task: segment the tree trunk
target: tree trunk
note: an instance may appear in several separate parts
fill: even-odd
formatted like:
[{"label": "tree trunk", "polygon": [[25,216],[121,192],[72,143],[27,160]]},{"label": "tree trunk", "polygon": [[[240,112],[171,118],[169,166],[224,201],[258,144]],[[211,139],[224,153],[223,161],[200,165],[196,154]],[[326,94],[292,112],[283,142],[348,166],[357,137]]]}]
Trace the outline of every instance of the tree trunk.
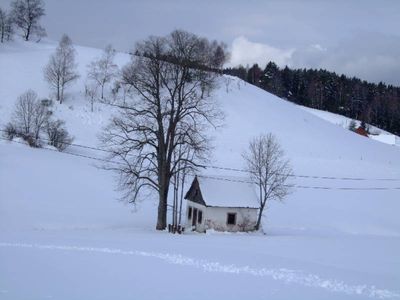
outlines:
[{"label": "tree trunk", "polygon": [[27,31],[25,37],[25,41],[29,41],[30,31],[31,31],[31,27],[30,24],[27,28]]},{"label": "tree trunk", "polygon": [[60,101],[60,87],[61,86],[57,85],[57,101]]},{"label": "tree trunk", "polygon": [[60,104],[62,104],[64,97],[64,88],[65,87],[61,86],[61,91],[60,100]]},{"label": "tree trunk", "polygon": [[183,199],[184,187],[186,174],[184,170],[183,172],[183,176],[181,182],[181,191],[180,196],[179,213],[179,217],[178,224],[181,225],[182,219],[182,209]]},{"label": "tree trunk", "polygon": [[178,205],[179,191],[180,177],[180,173],[179,171],[176,175],[175,173],[175,178],[174,183],[175,181],[174,188],[174,217],[173,221],[175,226],[179,225],[178,222]]},{"label": "tree trunk", "polygon": [[168,168],[166,168],[164,160],[161,158],[159,161],[159,176],[158,174],[159,182],[159,200],[158,213],[156,229],[158,230],[162,230],[166,229],[167,225],[167,213],[168,195],[170,179],[168,176]]},{"label": "tree trunk", "polygon": [[263,205],[262,207],[260,207],[259,213],[257,221],[255,228],[255,230],[259,230],[260,228],[262,216],[263,211],[264,207]]},{"label": "tree trunk", "polygon": [[156,230],[165,230],[167,226],[167,209],[168,191],[168,187],[166,183],[162,183],[160,186],[159,195],[159,199],[158,214],[157,221]]},{"label": "tree trunk", "polygon": [[263,194],[262,186],[261,175],[259,175],[259,184],[258,182],[259,190],[259,201],[260,205],[258,218],[257,221],[255,228],[255,230],[259,230],[261,222],[262,215],[264,207]]}]

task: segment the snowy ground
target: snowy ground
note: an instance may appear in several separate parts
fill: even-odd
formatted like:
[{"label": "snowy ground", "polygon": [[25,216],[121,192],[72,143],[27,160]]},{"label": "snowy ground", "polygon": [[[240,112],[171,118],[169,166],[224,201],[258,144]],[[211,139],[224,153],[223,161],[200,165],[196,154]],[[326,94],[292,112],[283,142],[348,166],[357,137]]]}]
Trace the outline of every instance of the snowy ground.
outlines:
[{"label": "snowy ground", "polygon": [[[251,137],[263,132],[272,132],[277,135],[293,165],[295,174],[343,177],[358,177],[364,180],[340,180],[295,177],[291,182],[302,187],[295,189],[284,203],[273,203],[269,208],[263,223],[266,234],[227,234],[217,233],[174,235],[154,231],[156,203],[152,197],[145,199],[136,210],[117,200],[120,195],[115,189],[113,174],[97,168],[96,161],[48,150],[32,149],[20,144],[0,140],[0,299],[247,299],[400,299],[400,221],[398,217],[400,193],[400,180],[379,180],[384,179],[400,179],[400,149],[364,138],[315,116],[292,104],[236,79],[225,77],[216,96],[226,114],[225,126],[213,133],[215,148],[211,164],[227,167],[243,168],[241,154]],[[48,89],[42,78],[42,69],[54,47],[54,43],[32,44],[16,43],[0,47],[0,126],[8,121],[17,96],[29,87],[35,89],[41,97],[48,97]],[[77,143],[96,146],[98,134],[112,113],[109,107],[96,105],[96,111],[91,113],[82,96],[86,65],[101,51],[77,46],[79,67],[82,78],[71,90],[65,105],[55,107],[55,115],[65,120]],[[96,152],[71,147],[67,151],[77,154],[101,155]],[[206,174],[238,175],[216,170],[205,170]],[[127,55],[120,54],[117,58],[120,65],[130,60]],[[381,190],[348,190],[343,188],[372,188],[385,188]],[[309,187],[323,187],[332,189],[315,189]]]}]

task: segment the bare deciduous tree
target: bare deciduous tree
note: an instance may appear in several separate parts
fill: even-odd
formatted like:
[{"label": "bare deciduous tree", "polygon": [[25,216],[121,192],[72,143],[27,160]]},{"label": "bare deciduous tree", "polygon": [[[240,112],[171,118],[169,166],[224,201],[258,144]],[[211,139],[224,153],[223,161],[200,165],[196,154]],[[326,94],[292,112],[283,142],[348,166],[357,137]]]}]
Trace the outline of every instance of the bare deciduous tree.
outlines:
[{"label": "bare deciduous tree", "polygon": [[5,29],[5,38],[7,41],[11,41],[13,37],[14,31],[14,22],[10,13],[8,13],[6,18]]},{"label": "bare deciduous tree", "polygon": [[282,201],[286,195],[290,192],[290,189],[286,182],[292,172],[289,160],[285,159],[283,151],[275,136],[271,134],[258,136],[250,142],[248,151],[243,154],[249,172],[252,180],[259,187],[259,213],[256,225],[256,230],[260,229],[261,220],[264,210],[269,201],[274,200]]},{"label": "bare deciduous tree", "polygon": [[88,78],[92,80],[100,87],[101,91],[101,99],[104,99],[104,89],[106,84],[108,83],[116,76],[118,69],[117,65],[113,62],[115,55],[115,49],[109,44],[104,50],[102,57],[92,62],[88,66]]},{"label": "bare deciduous tree", "polygon": [[[211,96],[211,90],[215,87],[217,74],[208,71],[214,54],[208,41],[193,34],[183,31],[175,31],[165,37],[152,37],[138,44],[132,62],[122,70],[122,83],[130,87],[135,95],[112,121],[105,131],[103,137],[103,142],[123,164],[109,168],[116,170],[120,176],[120,183],[126,191],[130,201],[135,202],[142,190],[149,188],[157,191],[159,200],[156,230],[165,230],[167,223],[167,206],[170,183],[175,174],[187,168],[195,168],[200,160],[205,160],[209,145],[205,129],[223,117]],[[186,147],[184,151],[178,151],[180,145]],[[188,150],[192,151],[190,157],[184,152]],[[202,92],[208,90],[207,94]]]},{"label": "bare deciduous tree", "polygon": [[85,95],[86,99],[90,102],[91,108],[91,112],[95,111],[94,110],[94,103],[98,97],[98,88],[97,84],[88,83],[86,84],[85,85]]},{"label": "bare deciduous tree", "polygon": [[13,21],[11,15],[4,10],[3,11],[0,7],[0,42],[2,43],[5,41],[10,41],[14,32],[13,27]]},{"label": "bare deciduous tree", "polygon": [[36,38],[36,42],[39,43],[43,37],[44,38],[47,37],[47,33],[45,29],[43,27],[39,27],[39,29],[38,27],[35,33]]},{"label": "bare deciduous tree", "polygon": [[229,60],[229,56],[230,56],[226,49],[228,49],[227,48],[226,44],[222,43],[218,43],[217,41],[213,41],[211,44],[211,50],[213,54],[211,57],[210,65],[215,69],[221,69],[224,63]]},{"label": "bare deciduous tree", "polygon": [[37,99],[37,94],[33,90],[29,90],[24,93],[18,97],[12,119],[13,123],[16,127],[19,132],[26,135],[30,134],[33,130],[33,117],[36,103]]},{"label": "bare deciduous tree", "polygon": [[40,137],[40,133],[44,128],[49,117],[49,112],[47,108],[39,101],[36,93],[32,90],[28,90],[18,98],[13,116],[13,123],[18,133],[25,137],[31,136],[34,140],[37,145]]},{"label": "bare deciduous tree", "polygon": [[31,35],[39,33],[43,36],[44,28],[40,26],[39,22],[41,17],[45,15],[44,2],[41,0],[15,0],[11,3],[12,13],[13,19],[16,26],[22,30],[24,39],[27,41],[29,40]]},{"label": "bare deciduous tree", "polygon": [[51,55],[49,62],[44,70],[44,76],[46,80],[49,84],[51,88],[55,90],[57,99],[61,104],[64,99],[64,91],[66,86],[76,80],[79,76],[76,72],[75,54],[75,50],[72,44],[71,40],[68,36],[64,34],[60,41],[55,54]]},{"label": "bare deciduous tree", "polygon": [[0,42],[3,43],[5,38],[6,26],[6,22],[7,16],[5,11],[1,8],[0,9]]}]

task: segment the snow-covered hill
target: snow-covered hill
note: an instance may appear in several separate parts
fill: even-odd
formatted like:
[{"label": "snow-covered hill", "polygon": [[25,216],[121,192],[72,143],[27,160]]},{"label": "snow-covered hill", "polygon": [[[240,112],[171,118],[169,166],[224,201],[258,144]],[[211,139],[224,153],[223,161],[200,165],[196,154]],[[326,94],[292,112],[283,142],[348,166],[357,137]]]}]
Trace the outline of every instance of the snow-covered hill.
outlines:
[{"label": "snow-covered hill", "polygon": [[[302,106],[298,106],[305,110],[327,121],[340,126],[345,129],[348,129],[352,119],[341,115],[329,112]],[[397,136],[386,131],[371,125],[369,125],[370,136],[369,137],[374,140],[391,145],[400,146],[400,137]],[[357,120],[355,120],[357,126],[360,126],[361,122]]]},{"label": "snow-covered hill", "polygon": [[[215,96],[226,115],[224,127],[210,133],[214,138],[214,148],[211,164],[222,167],[243,168],[242,154],[253,135],[270,132],[277,135],[297,175],[340,177],[356,177],[360,180],[294,177],[291,182],[299,186],[283,203],[271,203],[263,222],[266,234],[187,234],[179,236],[153,231],[155,220],[155,200],[150,197],[142,202],[136,210],[118,201],[120,194],[116,189],[113,174],[96,168],[97,161],[53,151],[29,148],[24,145],[0,140],[0,299],[132,299],[216,299],[220,298],[287,299],[400,298],[400,220],[398,216],[400,205],[400,149],[359,136],[296,106],[235,78],[223,77]],[[0,45],[0,126],[8,122],[16,97],[30,87],[42,97],[49,97],[49,91],[41,73],[56,45],[51,42],[36,44],[17,42]],[[83,96],[86,65],[101,54],[101,50],[76,46],[81,79],[71,89],[66,104],[54,106],[55,115],[64,120],[76,143],[91,146],[98,146],[97,136],[114,111],[111,107],[97,104],[93,113]],[[67,152],[100,157],[100,152],[70,147]],[[238,176],[235,172],[209,169],[204,174]],[[115,59],[120,66],[129,61],[129,55],[119,53]]]}]

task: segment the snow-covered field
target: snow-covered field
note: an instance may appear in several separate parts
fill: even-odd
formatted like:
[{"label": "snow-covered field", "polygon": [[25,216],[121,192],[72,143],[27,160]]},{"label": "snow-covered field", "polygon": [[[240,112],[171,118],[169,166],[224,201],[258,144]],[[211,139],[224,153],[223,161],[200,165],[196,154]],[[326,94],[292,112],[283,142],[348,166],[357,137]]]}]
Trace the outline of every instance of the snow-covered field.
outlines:
[{"label": "snow-covered field", "polygon": [[[235,168],[244,168],[241,155],[251,137],[268,131],[276,134],[292,163],[295,175],[339,177],[343,179],[295,177],[290,182],[299,186],[283,203],[271,203],[262,224],[266,234],[229,234],[219,233],[172,235],[154,230],[156,203],[152,197],[144,200],[136,209],[119,201],[120,194],[115,188],[113,174],[97,168],[98,162],[82,157],[41,149],[31,149],[24,145],[0,140],[0,299],[269,299],[400,299],[400,167],[400,148],[372,141],[324,120],[294,105],[234,78],[224,77],[215,97],[226,114],[225,126],[211,133],[214,137],[213,165]],[[16,42],[0,46],[0,126],[8,122],[17,96],[30,87],[42,97],[49,97],[48,87],[43,80],[42,69],[56,45],[50,42],[38,44]],[[111,107],[97,104],[93,114],[82,96],[87,63],[101,54],[100,50],[76,46],[81,80],[71,88],[66,104],[54,106],[54,115],[64,119],[77,144],[97,146],[97,135],[112,113]],[[67,152],[100,157],[100,152],[70,147]],[[203,172],[209,175],[243,176],[234,172],[211,169]],[[126,54],[118,54],[117,61],[121,66],[130,59]]]}]

